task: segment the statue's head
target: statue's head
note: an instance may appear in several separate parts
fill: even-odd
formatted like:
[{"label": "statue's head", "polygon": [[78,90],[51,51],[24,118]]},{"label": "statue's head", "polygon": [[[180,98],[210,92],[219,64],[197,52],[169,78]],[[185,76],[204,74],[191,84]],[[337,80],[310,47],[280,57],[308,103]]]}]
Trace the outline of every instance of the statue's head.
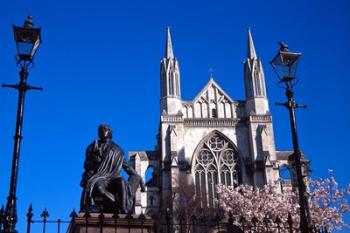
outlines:
[{"label": "statue's head", "polygon": [[104,141],[112,138],[112,130],[110,126],[106,124],[101,124],[98,129],[98,135],[100,139],[100,140]]}]

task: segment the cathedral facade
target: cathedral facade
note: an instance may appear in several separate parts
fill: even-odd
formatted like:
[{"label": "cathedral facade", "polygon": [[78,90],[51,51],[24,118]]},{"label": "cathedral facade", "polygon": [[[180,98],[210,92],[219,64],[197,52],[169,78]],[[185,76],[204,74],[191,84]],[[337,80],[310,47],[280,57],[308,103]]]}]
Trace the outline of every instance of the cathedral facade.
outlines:
[{"label": "cathedral facade", "polygon": [[160,82],[161,86],[160,101],[160,122],[157,137],[157,144],[154,151],[129,151],[130,163],[141,176],[146,180],[146,171],[151,168],[153,172],[152,176],[146,183],[146,192],[136,191],[135,214],[145,213],[152,214],[162,209],[174,209],[174,193],[192,186],[202,207],[215,208],[217,196],[215,186],[219,184],[234,186],[241,184],[249,184],[257,187],[279,180],[281,166],[289,168],[288,159],[289,151],[277,151],[275,147],[272,118],[269,107],[265,84],[265,78],[262,63],[257,56],[250,29],[248,30],[247,47],[247,56],[244,63],[245,100],[233,100],[212,77],[209,81],[193,100],[183,100],[181,96],[180,73],[179,62],[174,54],[169,27],[166,33],[166,43],[165,54],[160,65]]}]

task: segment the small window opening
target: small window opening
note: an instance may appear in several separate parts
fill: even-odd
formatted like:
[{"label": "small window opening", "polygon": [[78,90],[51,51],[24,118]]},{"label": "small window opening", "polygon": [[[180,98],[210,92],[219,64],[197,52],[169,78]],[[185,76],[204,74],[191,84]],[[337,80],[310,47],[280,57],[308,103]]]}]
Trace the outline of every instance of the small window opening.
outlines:
[{"label": "small window opening", "polygon": [[145,183],[147,187],[156,186],[157,186],[157,175],[153,167],[151,166],[146,170],[145,177]]},{"label": "small window opening", "polygon": [[212,118],[217,118],[217,111],[214,107],[212,110]]}]

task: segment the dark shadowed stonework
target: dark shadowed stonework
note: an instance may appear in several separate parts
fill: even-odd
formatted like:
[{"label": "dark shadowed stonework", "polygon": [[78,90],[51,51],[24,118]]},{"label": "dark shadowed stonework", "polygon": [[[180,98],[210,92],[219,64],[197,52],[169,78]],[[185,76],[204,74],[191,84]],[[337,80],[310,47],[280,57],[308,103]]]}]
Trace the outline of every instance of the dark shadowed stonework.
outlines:
[{"label": "dark shadowed stonework", "polygon": [[117,216],[112,214],[107,214],[101,215],[96,213],[91,215],[87,219],[85,214],[81,213],[71,222],[67,231],[69,233],[99,233],[103,231],[103,233],[116,233],[114,232],[123,233],[139,233],[154,232],[154,221],[150,218],[143,215],[138,216],[132,215],[121,215],[123,214]]}]

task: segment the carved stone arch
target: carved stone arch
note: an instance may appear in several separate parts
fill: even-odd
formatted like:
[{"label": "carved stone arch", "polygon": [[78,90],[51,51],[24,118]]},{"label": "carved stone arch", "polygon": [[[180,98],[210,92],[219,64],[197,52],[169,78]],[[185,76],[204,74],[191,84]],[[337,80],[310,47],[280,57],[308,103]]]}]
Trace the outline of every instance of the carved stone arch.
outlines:
[{"label": "carved stone arch", "polygon": [[146,170],[144,175],[145,179],[144,180],[146,187],[158,187],[158,172],[153,164],[149,164]]},{"label": "carved stone arch", "polygon": [[198,151],[204,144],[206,140],[215,134],[219,135],[225,139],[233,147],[235,151],[237,151],[239,157],[240,163],[239,165],[243,168],[244,164],[242,152],[239,150],[235,143],[233,143],[231,139],[226,136],[226,135],[221,132],[217,130],[213,130],[200,140],[200,141],[197,145],[191,158],[191,162],[192,172],[193,170],[193,166],[194,158],[195,158],[194,156]]},{"label": "carved stone arch", "polygon": [[211,132],[200,141],[193,154],[191,163],[192,165],[192,172],[196,189],[197,198],[199,198],[203,207],[215,208],[216,204],[215,200],[217,197],[215,187],[217,184],[221,184],[229,186],[236,186],[242,182],[242,167],[243,169],[242,159],[236,145],[225,135],[219,131],[215,130]]},{"label": "carved stone arch", "polygon": [[284,162],[286,163],[281,163],[278,167],[280,181],[282,193],[285,190],[289,190],[293,189],[293,171],[292,167],[287,163],[289,162]]}]

